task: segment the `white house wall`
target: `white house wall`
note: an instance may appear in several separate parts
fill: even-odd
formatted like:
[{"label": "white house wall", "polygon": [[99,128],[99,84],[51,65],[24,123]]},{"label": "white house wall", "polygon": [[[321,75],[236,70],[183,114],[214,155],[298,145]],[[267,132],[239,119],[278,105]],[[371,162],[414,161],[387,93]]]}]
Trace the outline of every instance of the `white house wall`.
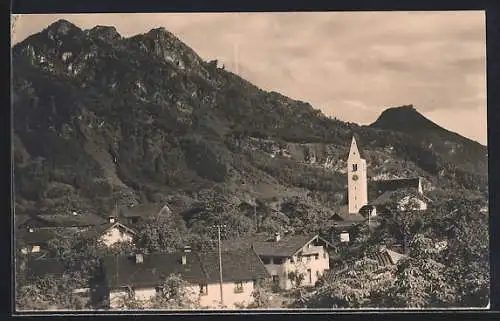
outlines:
[{"label": "white house wall", "polygon": [[[228,308],[236,308],[236,305],[241,304],[246,306],[254,301],[252,295],[254,288],[253,281],[243,281],[243,291],[240,293],[235,293],[236,284],[233,282],[223,282],[223,293],[224,305]],[[220,308],[220,283],[212,283],[207,286],[207,293],[203,295],[199,295],[200,291],[199,285],[193,285],[188,288],[188,294],[190,291],[193,295],[193,298],[199,297],[200,301],[200,306],[203,308]],[[136,300],[144,302],[146,308],[149,301],[156,296],[156,288],[143,288],[134,290]],[[127,297],[128,293],[124,290],[116,290],[110,292],[110,307],[113,309],[121,309],[122,298]]]},{"label": "white house wall", "polygon": [[[223,300],[224,305],[228,308],[236,308],[236,305],[242,304],[246,306],[254,301],[252,295],[254,288],[253,281],[242,281],[243,291],[240,293],[235,293],[235,289],[236,285],[234,282],[223,282]],[[201,307],[208,308],[216,308],[220,306],[220,283],[213,283],[208,285],[206,295],[200,295],[200,303]],[[195,289],[197,289],[199,294],[199,286]]]},{"label": "white house wall", "polygon": [[427,203],[424,201],[413,197],[407,196],[403,198],[402,198],[399,203],[398,205],[398,209],[402,211],[407,210],[408,204],[411,204],[409,203],[416,205],[411,209],[416,210],[427,210]]},{"label": "white house wall", "polygon": [[107,246],[109,247],[117,243],[126,242],[132,242],[133,238],[132,234],[123,231],[118,228],[114,227],[106,231],[106,232],[101,238],[102,242]]},{"label": "white house wall", "polygon": [[[308,260],[307,256],[302,256],[300,259],[296,256],[293,257],[294,263],[291,262],[290,258],[286,259],[283,264],[274,264],[272,260],[270,264],[266,264],[265,267],[271,276],[275,275],[279,277],[279,288],[286,290],[291,289],[293,285],[288,276],[289,273],[297,270],[304,272],[304,279],[301,285],[304,286],[313,286],[329,267],[329,255],[322,245],[316,248],[318,255],[318,260],[315,259],[314,255],[309,255],[310,259]],[[311,269],[311,282],[309,282],[309,278],[307,274],[307,269]],[[302,249],[307,252],[307,245]]]}]

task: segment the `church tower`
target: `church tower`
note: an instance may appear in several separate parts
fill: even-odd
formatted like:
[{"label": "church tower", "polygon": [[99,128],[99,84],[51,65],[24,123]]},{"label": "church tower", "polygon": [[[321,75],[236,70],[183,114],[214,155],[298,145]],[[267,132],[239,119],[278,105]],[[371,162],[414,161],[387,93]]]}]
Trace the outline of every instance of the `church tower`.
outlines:
[{"label": "church tower", "polygon": [[355,138],[353,136],[347,163],[348,185],[348,206],[350,214],[357,214],[362,206],[367,205],[368,201],[367,182],[367,175],[366,160],[361,158]]}]

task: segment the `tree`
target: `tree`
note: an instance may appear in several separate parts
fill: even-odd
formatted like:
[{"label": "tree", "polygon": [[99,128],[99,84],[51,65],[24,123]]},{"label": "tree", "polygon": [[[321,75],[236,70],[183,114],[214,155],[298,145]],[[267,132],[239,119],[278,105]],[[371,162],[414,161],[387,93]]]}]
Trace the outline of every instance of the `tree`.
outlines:
[{"label": "tree", "polygon": [[167,220],[150,220],[146,222],[141,226],[140,225],[138,233],[136,236],[136,246],[141,249],[151,252],[174,252],[180,248],[183,244],[185,233],[171,220],[165,219]]},{"label": "tree", "polygon": [[387,219],[386,224],[388,230],[398,241],[402,243],[405,254],[408,252],[408,243],[412,236],[420,230],[423,224],[421,219],[422,211],[418,210],[418,204],[416,204],[416,200],[410,198],[403,208],[401,208],[400,201],[405,196],[405,192],[397,192],[392,195],[389,207],[390,215]]},{"label": "tree", "polygon": [[407,307],[414,308],[437,307],[448,307],[453,306],[454,300],[454,290],[452,284],[449,283],[445,276],[445,266],[431,259],[417,259],[410,258],[405,260],[399,265],[395,275],[396,279],[392,287],[387,293],[386,301],[393,307]]},{"label": "tree", "polygon": [[362,258],[346,269],[339,271],[334,281],[330,282],[326,282],[310,295],[301,297],[294,302],[292,306],[304,308],[351,308],[374,307],[379,307],[380,296],[384,296],[393,281],[392,276],[394,272],[392,267],[382,268],[378,267],[376,261],[366,258]]},{"label": "tree", "polygon": [[164,281],[158,293],[151,301],[151,307],[159,309],[193,309],[198,308],[200,304],[199,299],[199,293],[188,283],[182,279],[180,275],[174,274],[170,274]]},{"label": "tree", "polygon": [[20,310],[50,310],[54,309],[71,310],[76,310],[85,308],[89,303],[86,298],[74,293],[72,290],[86,287],[86,282],[79,273],[65,273],[60,277],[56,277],[48,275],[34,282],[29,282],[19,288],[16,292],[16,307]]},{"label": "tree", "polygon": [[264,308],[268,308],[270,305],[270,299],[269,294],[265,288],[260,286],[257,286],[253,291],[252,293],[252,297],[253,301],[248,306],[248,308],[257,308],[255,309]]},{"label": "tree", "polygon": [[61,229],[56,232],[56,233],[54,238],[48,242],[48,252],[49,256],[57,258],[61,262],[71,271],[79,271],[83,277],[89,277],[94,274],[95,270],[98,265],[98,261],[100,254],[104,251],[105,247],[97,238],[97,236],[83,232],[74,233],[74,231]]}]

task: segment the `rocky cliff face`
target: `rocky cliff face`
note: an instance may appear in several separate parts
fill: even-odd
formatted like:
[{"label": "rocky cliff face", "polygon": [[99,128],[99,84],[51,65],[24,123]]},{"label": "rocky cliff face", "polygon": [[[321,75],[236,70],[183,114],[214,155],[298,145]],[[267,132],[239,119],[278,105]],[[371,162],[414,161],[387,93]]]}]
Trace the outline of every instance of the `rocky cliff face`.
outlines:
[{"label": "rocky cliff face", "polygon": [[[162,28],[128,38],[121,37],[113,27],[97,26],[89,30],[81,30],[70,22],[61,20],[15,46],[13,52],[14,143],[16,203],[19,211],[37,210],[64,211],[72,207],[106,214],[116,201],[123,204],[163,200],[177,195],[196,199],[198,194],[217,185],[225,187],[243,198],[262,196],[278,198],[293,194],[310,195],[325,200],[338,200],[333,196],[342,193],[345,185],[345,161],[351,136],[356,134],[369,165],[372,178],[422,175],[429,183],[458,188],[486,189],[486,148],[434,126],[434,132],[419,131],[419,127],[392,128],[393,121],[385,121],[385,115],[371,126],[359,126],[328,118],[307,103],[294,100],[274,92],[266,92],[234,74],[218,67],[216,61],[206,62],[175,36]],[[417,111],[401,115],[409,124],[421,116]]]}]

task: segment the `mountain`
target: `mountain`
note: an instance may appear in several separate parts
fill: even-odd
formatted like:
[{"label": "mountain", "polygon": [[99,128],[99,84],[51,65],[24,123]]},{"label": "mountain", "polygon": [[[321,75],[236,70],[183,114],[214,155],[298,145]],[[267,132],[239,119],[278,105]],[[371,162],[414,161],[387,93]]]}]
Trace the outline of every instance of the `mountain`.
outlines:
[{"label": "mountain", "polygon": [[429,132],[418,126],[398,128],[393,120],[401,117],[411,125],[418,119],[424,126],[430,126],[415,109],[405,113],[406,107],[389,109],[371,126],[360,126],[327,117],[307,103],[291,99],[275,92],[267,92],[219,66],[217,61],[205,61],[164,27],[128,38],[120,36],[114,27],[98,26],[84,31],[66,20],[60,20],[13,47],[13,145],[17,212],[67,211],[71,209],[96,212],[106,215],[116,203],[123,204],[183,200],[187,203],[198,201],[213,190],[242,199],[263,199],[271,203],[296,196],[325,209],[343,200],[346,182],[345,162],[351,137],[355,134],[370,168],[369,175],[373,179],[421,175],[429,186],[485,191],[487,184],[485,147],[433,125]]},{"label": "mountain", "polygon": [[416,110],[413,105],[399,107],[391,108],[384,111],[375,122],[370,125],[371,127],[401,132],[410,135],[422,141],[423,144],[443,157],[448,161],[455,164],[463,170],[474,173],[487,173],[487,148],[479,143],[466,138],[456,133],[446,130],[425,117]]}]

